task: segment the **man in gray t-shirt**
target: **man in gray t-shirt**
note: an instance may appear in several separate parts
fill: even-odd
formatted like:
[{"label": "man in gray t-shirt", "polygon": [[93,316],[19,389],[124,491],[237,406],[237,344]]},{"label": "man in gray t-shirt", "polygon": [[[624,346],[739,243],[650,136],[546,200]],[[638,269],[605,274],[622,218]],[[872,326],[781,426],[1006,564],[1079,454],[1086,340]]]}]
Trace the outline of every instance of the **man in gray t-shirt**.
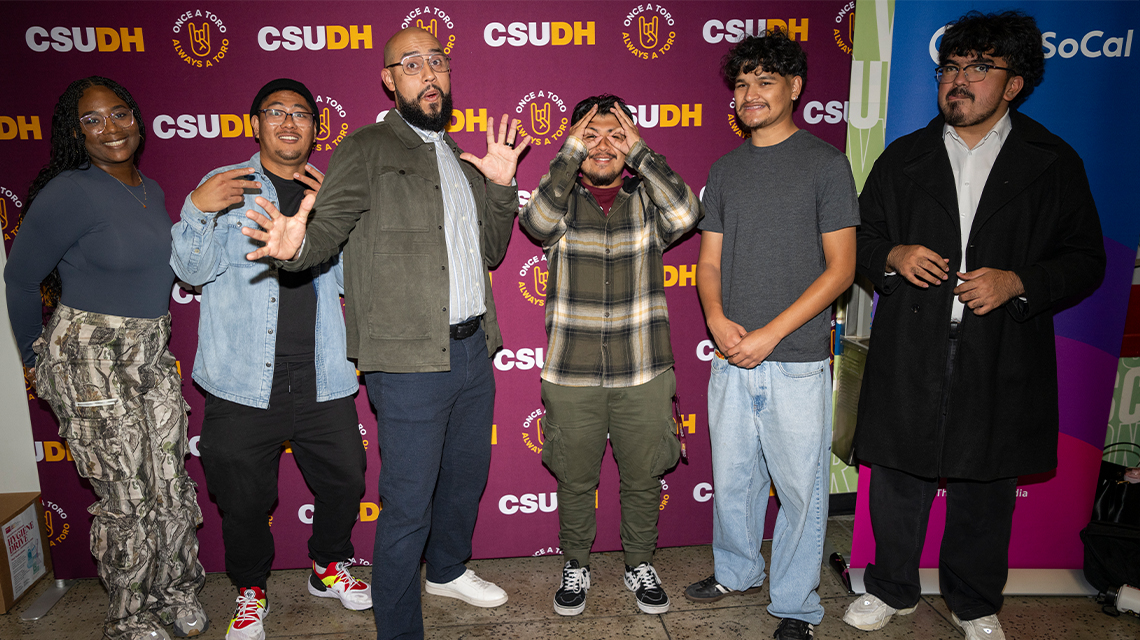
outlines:
[{"label": "man in gray t-shirt", "polygon": [[766,566],[759,552],[771,484],[782,501],[772,551],[769,612],[782,619],[775,636],[779,640],[809,638],[824,614],[817,592],[826,518],[831,424],[830,324],[829,305],[852,283],[855,265],[855,227],[860,222],[855,190],[847,158],[830,145],[797,128],[791,117],[806,76],[806,57],[800,46],[778,31],[739,42],[726,59],[723,72],[734,92],[738,121],[751,130],[751,140],[723,157],[712,166],[703,200],[702,240],[696,281],[707,324],[716,344],[708,393],[714,481],[714,575],[685,589],[686,598],[707,603],[762,585]]}]

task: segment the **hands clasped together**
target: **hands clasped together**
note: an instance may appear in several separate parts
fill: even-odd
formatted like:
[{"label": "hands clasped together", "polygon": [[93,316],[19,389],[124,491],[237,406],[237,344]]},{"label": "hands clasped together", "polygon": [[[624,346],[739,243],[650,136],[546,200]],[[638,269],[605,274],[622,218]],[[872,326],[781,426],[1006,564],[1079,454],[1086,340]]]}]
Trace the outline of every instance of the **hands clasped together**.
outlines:
[{"label": "hands clasped together", "polygon": [[[1003,305],[1014,297],[1024,294],[1024,285],[1014,272],[984,267],[968,272],[956,272],[957,277],[964,281],[952,291],[975,315],[984,315]],[[898,245],[892,249],[888,255],[886,266],[887,270],[894,271],[916,286],[925,289],[933,284],[937,286],[948,279],[949,260],[921,245]]]}]

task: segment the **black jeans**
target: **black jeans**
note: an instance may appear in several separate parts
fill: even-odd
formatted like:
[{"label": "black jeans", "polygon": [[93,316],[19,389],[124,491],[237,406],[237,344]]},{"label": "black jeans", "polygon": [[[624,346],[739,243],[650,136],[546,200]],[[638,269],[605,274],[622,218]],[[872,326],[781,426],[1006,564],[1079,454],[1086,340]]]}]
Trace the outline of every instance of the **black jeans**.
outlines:
[{"label": "black jeans", "polygon": [[351,396],[320,403],[316,402],[316,376],[313,362],[276,362],[269,407],[262,409],[242,405],[208,394],[199,447],[209,492],[214,495],[223,517],[222,527],[227,572],[238,587],[265,586],[274,555],[274,543],[267,516],[278,498],[278,469],[284,441],[289,440],[294,458],[315,498],[312,531],[308,544],[309,556],[320,566],[354,557],[350,535],[357,518],[365,486],[366,455],[359,429],[354,400]]},{"label": "black jeans", "polygon": [[[1017,477],[984,481],[946,479],[947,513],[939,557],[939,580],[941,592],[949,608],[962,620],[971,620],[997,613],[1003,602],[1002,592],[1008,576],[1008,553],[1016,495]],[[893,608],[902,609],[914,606],[920,598],[919,564],[927,530],[930,508],[939,486],[939,478],[921,477],[876,464],[872,468],[869,501],[870,513],[876,545],[875,562],[867,566],[863,581],[867,591]],[[944,429],[950,395],[950,387],[958,344],[955,326],[952,331],[943,381],[940,418]]]}]

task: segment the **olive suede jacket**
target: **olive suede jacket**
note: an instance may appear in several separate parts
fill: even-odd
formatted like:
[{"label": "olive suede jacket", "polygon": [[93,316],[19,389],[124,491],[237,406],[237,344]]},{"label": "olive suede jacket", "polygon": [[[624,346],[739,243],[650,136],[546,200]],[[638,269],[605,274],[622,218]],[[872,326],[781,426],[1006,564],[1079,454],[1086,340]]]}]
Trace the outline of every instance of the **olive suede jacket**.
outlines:
[{"label": "olive suede jacket", "polygon": [[[347,340],[347,353],[361,371],[408,372],[448,371],[450,367],[449,339],[449,269],[444,228],[444,209],[434,144],[424,142],[393,109],[380,122],[359,129],[343,140],[334,152],[308,224],[304,246],[296,259],[280,264],[290,271],[318,265],[343,249]],[[504,258],[518,210],[517,187],[492,184],[470,163],[459,161],[475,199],[484,265],[490,270]],[[484,279],[486,312],[483,321],[489,355],[502,346],[489,275]],[[460,151],[451,137],[444,139],[458,159]]]}]

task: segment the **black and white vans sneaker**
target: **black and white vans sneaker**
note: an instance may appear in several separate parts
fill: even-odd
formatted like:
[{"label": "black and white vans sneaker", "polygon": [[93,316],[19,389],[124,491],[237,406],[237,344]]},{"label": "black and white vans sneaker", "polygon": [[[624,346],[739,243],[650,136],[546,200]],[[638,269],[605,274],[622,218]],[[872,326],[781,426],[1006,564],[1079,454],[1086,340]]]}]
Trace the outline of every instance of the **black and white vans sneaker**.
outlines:
[{"label": "black and white vans sneaker", "polygon": [[640,610],[649,614],[659,614],[667,612],[670,606],[670,599],[663,589],[655,569],[647,562],[642,562],[636,567],[625,566],[624,582],[627,588],[634,592]]},{"label": "black and white vans sneaker", "polygon": [[580,614],[584,611],[587,592],[590,586],[590,575],[589,568],[579,566],[578,560],[571,560],[566,562],[563,569],[561,586],[554,596],[554,611],[558,614],[564,616],[572,616]]}]

